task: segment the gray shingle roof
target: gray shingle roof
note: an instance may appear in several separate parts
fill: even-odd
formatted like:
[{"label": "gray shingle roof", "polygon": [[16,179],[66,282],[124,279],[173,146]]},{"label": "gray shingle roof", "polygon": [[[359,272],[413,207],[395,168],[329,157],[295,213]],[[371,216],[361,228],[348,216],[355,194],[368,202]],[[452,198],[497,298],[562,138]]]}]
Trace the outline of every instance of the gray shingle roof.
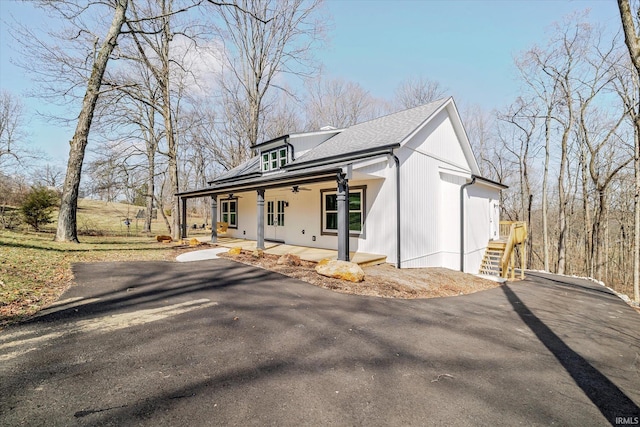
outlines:
[{"label": "gray shingle roof", "polygon": [[[329,158],[339,159],[339,157],[366,150],[370,150],[400,143],[423,123],[430,118],[432,114],[444,105],[450,98],[435,101],[428,104],[405,110],[355,125],[348,128],[312,149],[292,162],[288,166],[311,163]],[[261,175],[259,157],[254,157],[216,178],[211,182],[215,184],[232,180],[240,180],[255,175]],[[256,176],[255,181],[259,182],[262,178]]]},{"label": "gray shingle roof", "polygon": [[291,165],[304,164],[316,161],[371,149],[379,148],[400,143],[430,117],[436,111],[451,98],[445,98],[420,106],[395,113],[352,126],[296,159]]},{"label": "gray shingle roof", "polygon": [[256,173],[260,173],[259,161],[259,157],[255,157],[251,158],[238,166],[232,169],[213,179],[211,182],[223,181],[235,178]]}]

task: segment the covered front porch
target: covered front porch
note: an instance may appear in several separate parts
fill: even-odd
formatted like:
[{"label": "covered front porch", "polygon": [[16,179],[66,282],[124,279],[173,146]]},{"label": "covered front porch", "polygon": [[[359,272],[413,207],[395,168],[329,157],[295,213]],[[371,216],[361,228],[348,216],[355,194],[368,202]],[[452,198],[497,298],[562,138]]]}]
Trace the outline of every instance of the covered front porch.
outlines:
[{"label": "covered front porch", "polygon": [[[265,242],[264,254],[279,255],[292,254],[299,256],[301,260],[315,262],[325,259],[333,260],[338,259],[338,251],[334,250],[302,246],[291,245],[272,242]],[[382,264],[386,262],[386,255],[358,252],[350,252],[350,261],[363,266]],[[243,250],[252,251],[257,249],[257,241],[253,240],[227,237],[218,237],[216,244],[226,248],[241,247]],[[200,237],[199,240],[206,242],[210,242],[210,238]]]},{"label": "covered front porch", "polygon": [[[211,217],[219,221],[220,228],[213,226],[210,242],[226,246],[240,246],[244,249],[262,249],[268,254],[281,255],[287,253],[295,254],[308,261],[318,261],[324,258],[352,261],[361,264],[386,262],[387,253],[372,244],[379,228],[371,224],[367,235],[365,228],[365,218],[383,181],[383,177],[353,172],[351,167],[328,166],[318,169],[275,174],[247,179],[241,181],[221,182],[210,188],[178,194],[181,202],[182,237],[186,239],[186,204],[188,199],[209,196],[211,200]],[[367,187],[372,198],[367,200]]]}]

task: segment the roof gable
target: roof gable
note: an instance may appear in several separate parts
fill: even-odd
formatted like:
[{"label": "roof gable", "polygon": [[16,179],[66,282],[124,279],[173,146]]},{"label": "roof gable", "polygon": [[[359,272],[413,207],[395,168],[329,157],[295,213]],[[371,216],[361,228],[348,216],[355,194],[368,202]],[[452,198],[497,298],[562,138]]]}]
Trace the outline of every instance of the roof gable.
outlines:
[{"label": "roof gable", "polygon": [[[316,164],[324,164],[331,160],[337,160],[358,153],[378,152],[386,149],[403,145],[409,141],[415,136],[439,113],[445,110],[449,118],[466,159],[473,174],[479,174],[479,168],[453,98],[450,97],[357,124],[343,130],[332,130],[328,132],[312,132],[298,135],[294,134],[279,137],[262,144],[267,144],[291,137],[303,136],[334,132],[338,133],[301,155],[292,162],[286,165],[283,169],[294,169],[310,167]],[[258,157],[254,157],[237,167],[216,178],[211,182],[222,182],[261,173]]]},{"label": "roof gable", "polygon": [[306,163],[310,163],[328,158],[344,156],[351,153],[377,149],[400,144],[446,103],[449,99],[442,99],[414,108],[405,110],[351,126],[294,161],[291,166]]}]

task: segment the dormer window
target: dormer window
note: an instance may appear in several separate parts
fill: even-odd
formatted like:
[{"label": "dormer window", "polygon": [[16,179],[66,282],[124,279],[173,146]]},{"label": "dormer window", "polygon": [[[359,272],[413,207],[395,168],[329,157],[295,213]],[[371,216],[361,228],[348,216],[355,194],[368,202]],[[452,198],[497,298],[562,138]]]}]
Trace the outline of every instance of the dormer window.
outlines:
[{"label": "dormer window", "polygon": [[265,172],[277,170],[286,165],[287,163],[287,147],[281,147],[276,149],[268,151],[262,153],[262,171]]}]

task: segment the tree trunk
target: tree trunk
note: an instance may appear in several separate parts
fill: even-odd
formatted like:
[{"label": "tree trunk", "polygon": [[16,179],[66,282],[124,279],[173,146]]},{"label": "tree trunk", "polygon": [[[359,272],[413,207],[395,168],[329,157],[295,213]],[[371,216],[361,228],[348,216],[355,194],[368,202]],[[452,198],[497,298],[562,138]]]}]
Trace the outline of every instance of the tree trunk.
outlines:
[{"label": "tree trunk", "polygon": [[[634,138],[635,148],[634,168],[635,182],[634,207],[634,245],[633,249],[634,269],[633,281],[634,291],[634,299],[637,304],[640,304],[640,105],[638,105],[638,113],[635,118],[635,134]],[[638,80],[640,80],[640,37],[636,31],[630,5],[629,0],[618,0],[618,5],[625,37],[625,41],[633,64],[636,69]]]},{"label": "tree trunk", "polygon": [[77,231],[77,208],[79,188],[84,157],[91,125],[102,82],[103,77],[109,58],[117,43],[117,39],[124,23],[128,0],[117,0],[113,21],[92,68],[74,136],[70,143],[70,150],[66,176],[64,182],[55,241],[63,241],[78,242]]},{"label": "tree trunk", "polygon": [[[148,163],[147,180],[146,215],[145,219],[144,232],[150,235],[153,216],[153,212],[155,188],[155,144],[151,143],[148,143],[147,152]],[[155,138],[152,134],[150,138]]]},{"label": "tree trunk", "polygon": [[550,159],[551,118],[551,112],[548,111],[545,121],[545,155],[542,190],[542,216],[543,238],[543,255],[544,271],[548,272],[550,271],[549,258],[549,248],[548,225],[548,179]]},{"label": "tree trunk", "polygon": [[635,147],[634,170],[635,183],[634,202],[634,234],[633,257],[633,277],[634,299],[637,304],[640,304],[640,106],[639,104],[635,122],[635,132],[634,141]]},{"label": "tree trunk", "polygon": [[567,214],[567,196],[565,190],[565,171],[567,170],[568,144],[570,135],[574,120],[572,104],[573,100],[571,96],[572,92],[568,77],[565,77],[564,88],[568,114],[566,125],[564,127],[561,143],[561,155],[559,167],[558,188],[558,195],[559,209],[558,224],[559,228],[558,233],[557,269],[556,270],[557,274],[565,274],[566,264],[566,248],[567,226],[566,218]]},{"label": "tree trunk", "polygon": [[595,219],[593,224],[592,241],[592,259],[591,263],[593,272],[597,280],[603,280],[603,252],[605,252],[605,235],[607,224],[607,205],[606,194],[604,190],[598,188],[598,204]]},{"label": "tree trunk", "polygon": [[583,226],[585,235],[584,236],[584,255],[585,271],[589,277],[593,277],[594,271],[593,272],[592,253],[592,235],[591,231],[593,226],[591,222],[590,208],[589,204],[587,166],[586,153],[586,148],[583,143],[582,150],[580,159],[583,206],[584,224]]},{"label": "tree trunk", "polygon": [[177,156],[177,143],[173,127],[173,119],[171,107],[169,43],[172,37],[170,29],[170,15],[172,11],[172,1],[163,3],[163,11],[164,15],[163,20],[162,49],[162,69],[161,73],[162,77],[161,81],[163,97],[163,116],[168,149],[168,163],[169,181],[171,194],[172,230],[172,237],[176,240],[181,238],[180,226],[181,222],[179,199],[176,195],[179,191],[178,161]]}]

